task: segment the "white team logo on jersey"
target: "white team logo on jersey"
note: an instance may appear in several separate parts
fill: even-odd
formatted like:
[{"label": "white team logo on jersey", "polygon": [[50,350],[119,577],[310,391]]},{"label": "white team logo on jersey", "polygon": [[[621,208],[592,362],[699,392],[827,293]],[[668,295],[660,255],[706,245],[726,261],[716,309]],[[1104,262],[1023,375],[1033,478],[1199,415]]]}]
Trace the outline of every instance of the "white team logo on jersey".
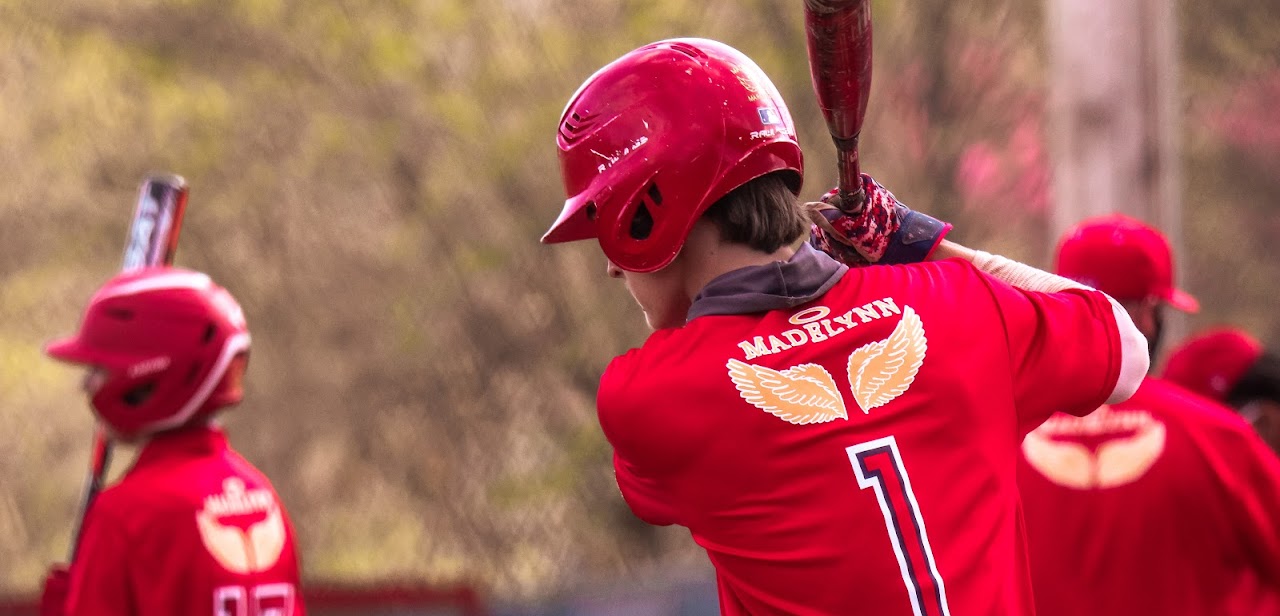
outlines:
[{"label": "white team logo on jersey", "polygon": [[[823,367],[812,363],[801,364],[781,371],[732,359],[727,362],[728,374],[744,400],[758,408],[796,425],[827,422],[848,418],[846,407],[833,378]],[[923,362],[927,349],[927,341],[920,317],[910,306],[905,306],[901,320],[887,339],[867,344],[853,351],[848,358],[847,375],[853,399],[864,413],[888,403],[905,393],[914,380]]]},{"label": "white team logo on jersey", "polygon": [[203,509],[196,513],[196,521],[205,549],[228,571],[239,574],[257,573],[273,568],[282,555],[287,536],[281,508],[270,490],[261,488],[247,490],[243,480],[232,476],[223,482],[223,492],[206,496]]},{"label": "white team logo on jersey", "polygon": [[1166,426],[1146,411],[1117,410],[1105,405],[1085,417],[1057,414],[1026,436],[1022,445],[1023,454],[1029,464],[1053,483],[1069,488],[1083,490],[1114,487],[1131,483],[1146,474],[1163,453],[1166,442]]}]

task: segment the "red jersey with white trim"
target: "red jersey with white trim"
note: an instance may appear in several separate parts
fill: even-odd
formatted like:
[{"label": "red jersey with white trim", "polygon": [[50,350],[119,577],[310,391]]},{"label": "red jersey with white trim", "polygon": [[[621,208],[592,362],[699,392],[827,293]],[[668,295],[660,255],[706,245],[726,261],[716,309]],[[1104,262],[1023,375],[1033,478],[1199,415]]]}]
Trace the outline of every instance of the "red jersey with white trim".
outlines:
[{"label": "red jersey with white trim", "polygon": [[1159,379],[1147,378],[1134,396],[1125,403],[1102,407],[1084,418],[1056,415],[1026,437],[1019,465],[1038,613],[1042,616],[1159,614],[1163,616],[1232,614],[1224,602],[1251,584],[1258,595],[1280,587],[1280,462],[1248,424],[1230,410]]},{"label": "red jersey with white trim", "polygon": [[737,270],[713,280],[696,299],[685,327],[656,331],[643,346],[614,359],[603,376],[598,396],[599,420],[615,451],[616,479],[632,511],[649,523],[685,525],[716,567],[723,614],[873,614],[881,616],[1030,614],[1032,601],[1015,475],[1020,438],[1057,408],[1091,411],[1113,392],[1120,369],[1120,339],[1109,300],[1093,290],[1041,295],[1017,290],[958,260],[905,266],[876,266],[849,271],[806,246],[791,261]]},{"label": "red jersey with white trim", "polygon": [[100,493],[87,516],[77,557],[71,568],[66,610],[68,616],[196,616],[301,615],[305,613],[298,591],[299,571],[292,528],[286,512],[266,477],[229,447],[225,435],[215,427],[199,427],[157,435],[144,445],[132,469],[115,485]]}]

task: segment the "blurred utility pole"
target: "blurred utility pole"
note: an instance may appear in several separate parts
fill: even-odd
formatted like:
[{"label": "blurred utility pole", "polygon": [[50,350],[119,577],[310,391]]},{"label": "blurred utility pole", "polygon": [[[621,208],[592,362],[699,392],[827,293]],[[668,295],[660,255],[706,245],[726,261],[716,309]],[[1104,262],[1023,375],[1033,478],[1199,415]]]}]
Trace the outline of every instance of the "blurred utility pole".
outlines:
[{"label": "blurred utility pole", "polygon": [[[1048,0],[1047,20],[1050,63],[1049,143],[1052,156],[1053,199],[1052,236],[1056,240],[1069,227],[1084,218],[1116,211],[1137,217],[1164,230],[1172,245],[1178,278],[1183,278],[1181,196],[1183,191],[1179,133],[1182,119],[1178,90],[1178,57],[1176,3],[1172,0]],[[1184,319],[1173,318],[1167,337],[1172,344],[1186,331]]]},{"label": "blurred utility pole", "polygon": [[1163,229],[1177,246],[1180,235],[1181,180],[1179,144],[1180,109],[1177,84],[1176,3],[1172,0],[1048,0],[1048,32],[1051,72],[1049,118],[1055,211],[1052,222],[1055,238],[1081,218],[1117,211],[1140,218]]}]

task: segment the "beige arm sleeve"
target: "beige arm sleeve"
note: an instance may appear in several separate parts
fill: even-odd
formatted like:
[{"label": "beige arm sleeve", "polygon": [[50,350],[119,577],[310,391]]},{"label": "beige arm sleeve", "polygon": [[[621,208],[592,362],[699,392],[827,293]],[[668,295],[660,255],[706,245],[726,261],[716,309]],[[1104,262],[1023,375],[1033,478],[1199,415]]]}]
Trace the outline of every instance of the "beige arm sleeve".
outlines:
[{"label": "beige arm sleeve", "polygon": [[[1120,375],[1115,389],[1107,401],[1110,405],[1129,399],[1138,390],[1150,367],[1150,359],[1146,337],[1137,329],[1128,313],[1117,301],[1107,295],[1112,308],[1121,341],[1121,362]],[[984,272],[1017,288],[1029,291],[1051,293],[1072,289],[1091,289],[1086,286],[1069,279],[1014,261],[1005,257],[975,250],[972,259],[973,264]]]}]

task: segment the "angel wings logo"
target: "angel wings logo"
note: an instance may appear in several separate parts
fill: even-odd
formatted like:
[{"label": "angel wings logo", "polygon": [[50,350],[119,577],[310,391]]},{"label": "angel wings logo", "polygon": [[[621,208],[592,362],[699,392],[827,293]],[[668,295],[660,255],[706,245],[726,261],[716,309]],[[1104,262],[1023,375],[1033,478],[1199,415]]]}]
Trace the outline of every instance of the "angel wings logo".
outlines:
[{"label": "angel wings logo", "polygon": [[1164,451],[1166,442],[1166,426],[1147,411],[1133,410],[1117,410],[1105,405],[1085,417],[1055,415],[1027,436],[1022,443],[1023,454],[1030,465],[1055,484],[1078,490],[1100,489],[1126,485],[1139,479],[1149,471]]},{"label": "angel wings logo", "polygon": [[[727,363],[728,374],[743,399],[754,406],[792,424],[801,425],[848,419],[845,403],[832,376],[820,365],[807,362],[781,371],[730,358]],[[928,343],[920,317],[911,307],[905,306],[901,320],[887,339],[867,344],[851,352],[847,364],[847,375],[853,399],[865,415],[875,408],[883,406],[905,393],[913,382],[924,360]]]},{"label": "angel wings logo", "polygon": [[247,490],[242,479],[234,477],[224,480],[222,493],[206,496],[203,507],[196,515],[196,521],[204,546],[220,565],[231,572],[239,574],[257,573],[273,568],[282,555],[286,539],[286,531],[282,512],[273,494],[267,488]]}]

